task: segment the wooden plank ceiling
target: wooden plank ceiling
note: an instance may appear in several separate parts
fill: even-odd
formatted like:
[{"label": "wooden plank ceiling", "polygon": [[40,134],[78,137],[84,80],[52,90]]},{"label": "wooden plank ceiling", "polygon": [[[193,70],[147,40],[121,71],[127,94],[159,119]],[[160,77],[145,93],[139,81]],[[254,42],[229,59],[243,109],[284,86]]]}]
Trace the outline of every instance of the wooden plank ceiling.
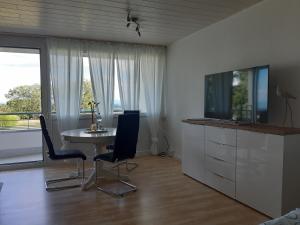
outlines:
[{"label": "wooden plank ceiling", "polygon": [[[255,4],[262,0],[0,0],[0,32],[19,33],[71,37],[128,42],[156,44],[166,45],[229,16]],[[126,21],[127,11],[130,7],[133,16],[137,16],[140,20],[142,37],[138,37],[134,27],[126,28]]]}]

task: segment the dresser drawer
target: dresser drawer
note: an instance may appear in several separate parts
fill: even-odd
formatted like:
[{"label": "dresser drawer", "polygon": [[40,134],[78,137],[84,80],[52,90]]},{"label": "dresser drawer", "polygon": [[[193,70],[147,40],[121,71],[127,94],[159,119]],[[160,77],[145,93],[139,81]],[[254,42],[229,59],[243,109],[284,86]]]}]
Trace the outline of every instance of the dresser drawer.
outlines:
[{"label": "dresser drawer", "polygon": [[205,164],[206,170],[210,171],[228,179],[228,180],[235,181],[235,164],[232,164],[219,159],[214,158],[207,155],[206,154],[205,160]]},{"label": "dresser drawer", "polygon": [[206,143],[206,154],[212,157],[225,161],[230,163],[235,164],[236,158],[236,147],[231,146],[217,143],[210,140],[207,140]]},{"label": "dresser drawer", "polygon": [[236,131],[235,129],[231,129],[218,127],[207,126],[205,127],[206,133],[206,140],[209,140],[218,143],[232,146],[236,146]]},{"label": "dresser drawer", "polygon": [[215,173],[208,171],[206,171],[206,181],[207,185],[208,185],[221,192],[229,196],[230,197],[235,198],[235,183]]}]

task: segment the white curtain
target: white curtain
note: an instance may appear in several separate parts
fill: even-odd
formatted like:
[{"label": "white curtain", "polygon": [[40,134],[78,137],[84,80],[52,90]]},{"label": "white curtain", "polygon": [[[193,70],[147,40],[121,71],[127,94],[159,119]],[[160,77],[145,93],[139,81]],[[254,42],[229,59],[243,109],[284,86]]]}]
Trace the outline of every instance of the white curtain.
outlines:
[{"label": "white curtain", "polygon": [[140,62],[138,52],[138,48],[135,48],[131,45],[122,45],[118,47],[115,55],[117,75],[118,77],[119,90],[121,103],[123,110],[134,110],[139,109],[140,95]]},{"label": "white curtain", "polygon": [[78,125],[80,113],[80,105],[82,81],[82,63],[81,46],[80,41],[68,39],[61,39],[51,38],[47,40],[48,53],[49,61],[49,70],[52,84],[54,99],[56,110],[56,114],[58,122],[58,127],[60,132],[72,129],[76,129]]},{"label": "white curtain", "polygon": [[160,119],[162,115],[163,111],[162,104],[163,106],[163,83],[165,74],[166,66],[166,57],[165,48],[157,47],[144,47],[141,52],[140,59],[140,72],[145,101],[146,111],[151,133],[151,153],[155,155],[159,153],[158,146],[160,127]]},{"label": "white curtain", "polygon": [[163,84],[166,67],[166,53],[164,47],[160,47],[137,45],[88,41],[80,41],[65,39],[54,39],[50,38],[48,42],[50,72],[59,127],[60,132],[69,129],[73,129],[77,127],[80,113],[80,106],[82,82],[82,45],[88,54],[93,92],[95,101],[99,103],[97,110],[103,116],[103,125],[107,127],[112,127],[114,99],[114,83],[115,71],[118,76],[119,88],[122,107],[129,110],[146,108],[145,109],[151,133],[151,151],[154,155],[158,153],[158,144],[160,128],[160,120],[162,112],[163,96]]},{"label": "white curtain", "polygon": [[113,117],[114,83],[114,52],[113,48],[110,43],[92,42],[88,42],[88,54],[90,67],[90,71],[93,90],[94,96],[95,101],[99,104],[96,111],[100,112],[103,119],[103,125],[107,127],[112,127]]}]

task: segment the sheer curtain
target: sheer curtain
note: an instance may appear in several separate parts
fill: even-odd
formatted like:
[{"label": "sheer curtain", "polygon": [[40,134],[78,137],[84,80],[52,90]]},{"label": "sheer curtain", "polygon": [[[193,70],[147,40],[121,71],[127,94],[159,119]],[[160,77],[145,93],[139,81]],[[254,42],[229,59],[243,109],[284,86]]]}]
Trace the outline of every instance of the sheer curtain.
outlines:
[{"label": "sheer curtain", "polygon": [[128,45],[121,45],[117,50],[115,56],[117,74],[118,78],[120,98],[122,107],[125,110],[134,110],[139,109],[140,93],[140,62],[138,53],[138,49]]},{"label": "sheer curtain", "polygon": [[79,120],[80,112],[80,105],[82,81],[82,64],[81,45],[80,41],[67,39],[51,38],[47,40],[48,53],[49,61],[49,70],[52,84],[54,99],[56,110],[56,114],[58,122],[58,127],[60,132],[67,130],[73,129],[77,128]]},{"label": "sheer curtain", "polygon": [[160,119],[163,112],[162,108],[163,102],[163,83],[165,74],[166,66],[166,57],[165,48],[159,47],[144,47],[141,52],[140,59],[140,72],[144,94],[146,108],[147,114],[147,120],[148,120],[151,133],[151,153],[155,155],[159,153],[158,149],[158,145],[160,128]]},{"label": "sheer curtain", "polygon": [[97,106],[97,111],[100,112],[103,119],[103,125],[108,127],[112,126],[113,115],[114,85],[114,50],[111,44],[107,43],[95,42],[88,42],[88,54],[90,67],[90,71],[93,90],[94,96],[95,101],[99,103],[98,108]]},{"label": "sheer curtain", "polygon": [[90,72],[93,91],[95,101],[99,103],[97,110],[103,116],[103,125],[107,127],[112,126],[113,118],[114,94],[114,83],[115,71],[118,77],[120,96],[123,109],[141,109],[141,105],[145,107],[151,133],[151,151],[154,155],[158,153],[158,143],[160,128],[160,117],[162,112],[163,90],[163,84],[166,66],[166,53],[164,47],[113,43],[90,41],[80,41],[65,39],[50,38],[47,42],[48,48],[50,71],[59,128],[60,132],[69,129],[73,129],[77,127],[80,113],[80,106],[82,83],[82,59],[83,45],[88,55],[90,67]]}]

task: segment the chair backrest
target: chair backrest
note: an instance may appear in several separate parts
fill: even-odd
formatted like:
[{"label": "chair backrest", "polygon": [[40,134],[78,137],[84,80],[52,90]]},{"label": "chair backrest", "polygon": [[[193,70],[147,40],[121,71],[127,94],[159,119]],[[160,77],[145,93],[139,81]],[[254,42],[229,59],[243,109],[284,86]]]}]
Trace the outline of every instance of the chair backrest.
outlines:
[{"label": "chair backrest", "polygon": [[124,110],[124,114],[130,114],[135,113],[140,114],[140,111],[138,110]]},{"label": "chair backrest", "polygon": [[43,115],[40,115],[39,117],[43,135],[45,139],[48,149],[49,158],[51,159],[55,159],[56,157],[55,151],[53,145],[53,144],[49,135],[46,125],[45,119]]},{"label": "chair backrest", "polygon": [[118,161],[133,158],[135,157],[139,130],[139,114],[135,113],[131,114],[121,115],[118,116],[118,122],[116,136],[115,140],[114,149],[113,159]]}]

